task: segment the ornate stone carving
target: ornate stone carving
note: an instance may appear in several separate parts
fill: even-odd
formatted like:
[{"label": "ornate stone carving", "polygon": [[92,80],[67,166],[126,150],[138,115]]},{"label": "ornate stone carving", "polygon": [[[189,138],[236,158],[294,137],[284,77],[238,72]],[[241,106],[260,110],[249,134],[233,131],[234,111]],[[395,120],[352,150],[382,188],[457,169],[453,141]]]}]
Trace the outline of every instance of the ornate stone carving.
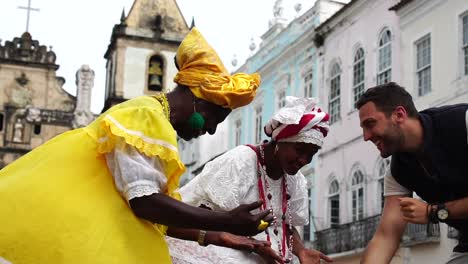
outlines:
[{"label": "ornate stone carving", "polygon": [[94,119],[94,115],[90,112],[82,111],[78,111],[74,113],[74,118],[72,123],[74,128],[77,128],[86,126]]},{"label": "ornate stone carving", "polygon": [[6,41],[4,45],[0,44],[0,60],[4,59],[22,62],[35,63],[47,65],[50,67],[57,69],[58,65],[55,64],[56,60],[56,56],[51,47],[47,52],[47,47],[39,44],[38,40],[33,40],[31,36],[27,31],[19,38],[14,38],[13,41]]},{"label": "ornate stone carving", "polygon": [[26,110],[26,119],[28,122],[35,123],[40,123],[41,121],[41,110],[37,108],[32,107],[28,107]]},{"label": "ornate stone carving", "polygon": [[274,17],[275,18],[282,18],[283,16],[283,12],[284,8],[282,6],[282,2],[284,1],[280,0],[277,0],[274,5],[273,11]]},{"label": "ornate stone carving", "polygon": [[88,65],[84,65],[76,72],[77,97],[77,104],[74,113],[74,119],[72,123],[74,128],[86,126],[88,124],[94,119],[94,115],[92,114],[90,109],[91,101],[91,92],[94,85],[94,80],[95,74],[93,70]]},{"label": "ornate stone carving", "polygon": [[7,89],[6,88],[5,93],[10,102],[11,103],[16,106],[22,107],[23,108],[27,106],[32,104],[33,92],[33,91],[29,86],[29,80],[23,72],[19,77],[15,78],[16,82],[12,83],[10,87],[12,87],[11,89]]}]

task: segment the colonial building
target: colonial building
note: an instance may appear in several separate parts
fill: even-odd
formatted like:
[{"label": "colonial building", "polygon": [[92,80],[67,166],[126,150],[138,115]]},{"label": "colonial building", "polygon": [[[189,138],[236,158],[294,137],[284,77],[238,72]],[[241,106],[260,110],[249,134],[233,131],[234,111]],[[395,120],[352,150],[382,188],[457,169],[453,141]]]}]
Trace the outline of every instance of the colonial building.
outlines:
[{"label": "colonial building", "polygon": [[29,151],[57,135],[73,128],[84,126],[94,118],[90,111],[89,104],[91,90],[93,86],[94,73],[86,66],[77,72],[78,93],[80,97],[78,105],[75,97],[67,93],[63,88],[65,82],[64,78],[56,76],[56,72],[59,66],[56,62],[56,55],[53,51],[32,38],[31,34],[26,32],[21,36],[0,45],[0,169]]},{"label": "colonial building", "polygon": [[[449,1],[437,0],[423,0],[419,1],[407,0],[400,0],[398,4],[390,8],[399,18],[399,24],[401,40],[401,56],[402,74],[401,85],[406,88],[413,97],[417,108],[421,110],[430,107],[468,102],[468,2],[463,0],[453,0]],[[428,234],[436,238],[433,244],[422,244],[406,248],[405,256],[406,263],[444,263],[457,243],[455,230],[441,223],[438,230],[434,230],[434,234]]]},{"label": "colonial building", "polygon": [[[267,138],[263,131],[263,127],[272,115],[285,104],[285,96],[290,95],[301,97],[318,97],[318,60],[319,54],[314,41],[316,37],[315,29],[319,24],[327,19],[343,6],[346,1],[339,1],[317,0],[313,7],[302,13],[298,5],[296,11],[300,14],[288,24],[283,16],[283,8],[280,1],[276,1],[273,11],[273,17],[269,22],[269,29],[261,36],[262,40],[260,47],[237,71],[244,72],[259,72],[262,77],[262,83],[253,102],[247,106],[233,111],[228,118],[228,145],[229,149],[242,144],[258,144]],[[316,158],[312,163],[304,167],[301,171],[307,178],[309,190],[309,197],[311,201],[315,200],[317,189],[315,185],[316,179],[315,169]],[[310,225],[304,228],[304,240],[313,240],[314,225],[321,216],[316,214],[311,202],[310,207]],[[256,50],[254,45],[252,50]]]},{"label": "colonial building", "polygon": [[[316,29],[324,41],[320,48],[319,96],[331,115],[331,130],[320,153],[316,170],[319,175],[316,188],[322,191],[316,196],[316,214],[324,217],[317,223],[316,248],[335,258],[337,263],[358,263],[364,249],[375,232],[383,205],[383,177],[391,160],[381,158],[375,146],[363,141],[358,114],[354,106],[358,98],[367,88],[391,81],[401,84],[412,94],[418,109],[444,104],[468,101],[464,54],[466,49],[463,36],[467,7],[466,1],[425,1],[353,0],[342,9]],[[447,225],[434,225],[426,226],[409,224],[402,240],[401,247],[391,263],[444,263],[451,250],[455,240],[448,238]]]}]

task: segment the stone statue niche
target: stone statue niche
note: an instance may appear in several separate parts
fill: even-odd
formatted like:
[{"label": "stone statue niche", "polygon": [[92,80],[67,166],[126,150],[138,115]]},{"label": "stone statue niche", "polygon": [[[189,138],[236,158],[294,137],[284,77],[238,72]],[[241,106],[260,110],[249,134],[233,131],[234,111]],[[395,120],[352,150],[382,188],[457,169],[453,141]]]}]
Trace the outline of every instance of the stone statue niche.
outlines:
[{"label": "stone statue niche", "polygon": [[17,118],[13,128],[13,139],[12,141],[16,143],[20,143],[23,142],[24,129],[24,125],[21,120],[20,118]]},{"label": "stone statue niche", "polygon": [[163,77],[164,62],[161,56],[157,55],[150,57],[148,68],[148,90],[153,91],[162,91],[163,89]]}]

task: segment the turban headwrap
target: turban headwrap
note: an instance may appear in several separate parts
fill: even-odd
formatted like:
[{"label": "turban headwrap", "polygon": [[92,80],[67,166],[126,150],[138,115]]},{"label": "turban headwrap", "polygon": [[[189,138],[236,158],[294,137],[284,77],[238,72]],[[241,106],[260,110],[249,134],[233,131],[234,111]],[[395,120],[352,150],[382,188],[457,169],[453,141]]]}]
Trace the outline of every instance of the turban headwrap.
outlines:
[{"label": "turban headwrap", "polygon": [[234,109],[249,104],[253,99],[256,93],[256,90],[260,84],[260,75],[256,73],[252,74],[238,73],[231,76],[224,66],[218,55],[196,28],[192,28],[180,45],[177,51],[175,60],[179,70],[174,79],[176,83],[187,86],[196,97],[226,108]]},{"label": "turban headwrap", "polygon": [[282,142],[296,142],[311,143],[320,147],[323,145],[323,141],[329,130],[329,114],[321,110],[316,104],[316,100],[313,98],[300,98],[289,96],[287,96],[285,106],[279,110],[267,124],[264,129],[267,136],[271,137],[273,141]]}]

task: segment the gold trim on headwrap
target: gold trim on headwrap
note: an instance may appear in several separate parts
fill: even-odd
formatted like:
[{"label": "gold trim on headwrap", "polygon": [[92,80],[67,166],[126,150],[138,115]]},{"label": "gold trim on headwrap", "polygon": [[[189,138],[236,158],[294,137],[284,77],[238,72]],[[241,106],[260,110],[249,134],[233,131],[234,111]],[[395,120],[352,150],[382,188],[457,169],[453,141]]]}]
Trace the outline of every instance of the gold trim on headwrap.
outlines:
[{"label": "gold trim on headwrap", "polygon": [[252,74],[238,73],[231,76],[226,69],[218,55],[196,28],[193,28],[181,43],[177,51],[176,58],[176,62],[180,70],[174,78],[175,82],[182,85],[188,86],[196,97],[208,101],[226,108],[234,109],[249,104],[255,96],[256,90],[260,84],[260,75],[256,73]]}]

